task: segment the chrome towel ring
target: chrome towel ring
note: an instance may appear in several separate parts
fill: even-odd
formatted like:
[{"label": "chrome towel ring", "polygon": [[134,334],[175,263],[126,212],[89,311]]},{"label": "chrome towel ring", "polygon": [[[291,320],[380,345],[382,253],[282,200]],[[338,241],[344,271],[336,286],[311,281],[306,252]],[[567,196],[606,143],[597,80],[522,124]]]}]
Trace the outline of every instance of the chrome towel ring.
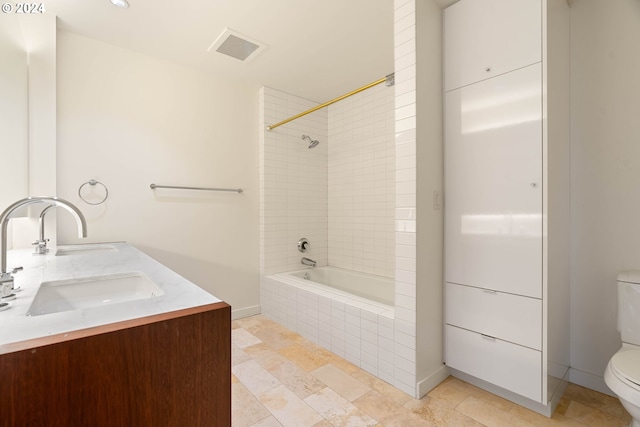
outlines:
[{"label": "chrome towel ring", "polygon": [[[80,185],[78,190],[78,194],[81,199],[86,203],[92,205],[99,205],[105,202],[109,196],[109,192],[106,186],[102,183],[96,180],[92,179]],[[104,196],[101,201],[95,202],[91,202],[86,199],[82,194],[82,190],[87,184],[93,187],[100,185],[104,190]]]}]

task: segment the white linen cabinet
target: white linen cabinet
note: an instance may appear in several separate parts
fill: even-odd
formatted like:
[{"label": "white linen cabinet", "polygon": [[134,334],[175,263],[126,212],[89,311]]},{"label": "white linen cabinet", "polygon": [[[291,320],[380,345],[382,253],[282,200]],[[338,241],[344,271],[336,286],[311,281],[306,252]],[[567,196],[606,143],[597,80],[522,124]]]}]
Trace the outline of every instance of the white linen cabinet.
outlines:
[{"label": "white linen cabinet", "polygon": [[566,385],[569,361],[569,228],[570,202],[569,65],[569,7],[565,0],[462,0],[444,10],[445,198],[445,262],[446,362],[456,376],[550,417]]}]

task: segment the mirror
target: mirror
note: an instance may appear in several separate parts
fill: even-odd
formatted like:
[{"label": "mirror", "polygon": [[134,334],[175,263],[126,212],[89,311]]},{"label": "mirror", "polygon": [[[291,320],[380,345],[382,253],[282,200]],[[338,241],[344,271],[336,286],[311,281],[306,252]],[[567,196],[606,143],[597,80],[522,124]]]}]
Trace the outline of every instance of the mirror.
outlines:
[{"label": "mirror", "polygon": [[0,211],[15,201],[28,195],[28,56],[26,46],[17,16],[13,14],[0,14],[0,70]]}]

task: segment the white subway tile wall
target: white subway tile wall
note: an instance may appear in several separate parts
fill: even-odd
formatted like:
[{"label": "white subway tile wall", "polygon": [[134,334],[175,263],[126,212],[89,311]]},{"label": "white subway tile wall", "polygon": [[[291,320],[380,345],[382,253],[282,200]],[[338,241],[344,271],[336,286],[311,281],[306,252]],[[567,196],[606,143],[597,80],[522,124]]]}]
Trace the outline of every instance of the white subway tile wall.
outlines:
[{"label": "white subway tile wall", "polygon": [[[328,150],[327,133],[327,110],[320,110],[270,131],[266,127],[313,107],[316,103],[269,88],[262,88],[260,92],[260,124],[264,130],[260,135],[260,267],[263,274],[297,270],[303,268],[300,262],[302,255],[315,260],[320,265],[327,265],[327,197],[327,154]],[[297,250],[297,241],[304,236],[310,243],[309,251],[303,255]],[[321,143],[309,150],[309,142],[302,139],[303,134]]]},{"label": "white subway tile wall", "polygon": [[416,384],[418,380],[416,373],[416,234],[417,230],[416,217],[416,15],[416,0],[394,0],[394,9],[395,107],[395,167],[396,210],[395,241],[395,319],[389,327],[393,328],[393,359],[388,359],[393,368],[393,385],[411,395],[417,396]]},{"label": "white subway tile wall", "polygon": [[[394,324],[392,308],[385,309],[358,301],[357,296],[352,299],[334,295],[329,292],[320,295],[282,280],[278,280],[273,276],[262,276],[260,288],[261,308],[263,315],[278,322],[291,330],[389,383],[394,384],[394,365],[395,361],[394,344]],[[406,356],[415,361],[415,356]]]},{"label": "white subway tile wall", "polygon": [[[310,251],[304,255],[322,264],[393,278],[395,271],[395,230],[396,186],[394,90],[382,84],[270,131],[265,131],[261,143],[261,267],[265,274],[296,270],[302,267],[296,245],[299,238],[306,237],[310,242]],[[278,122],[316,105],[312,102],[269,88],[262,88],[261,93],[262,127]],[[303,134],[321,142],[311,150],[301,138]]]},{"label": "white subway tile wall", "polygon": [[394,88],[381,84],[330,106],[328,112],[329,134],[328,172],[329,195],[328,200],[329,212],[328,245],[329,264],[333,266],[393,278],[395,270],[395,229],[394,225],[395,205],[395,139]]}]

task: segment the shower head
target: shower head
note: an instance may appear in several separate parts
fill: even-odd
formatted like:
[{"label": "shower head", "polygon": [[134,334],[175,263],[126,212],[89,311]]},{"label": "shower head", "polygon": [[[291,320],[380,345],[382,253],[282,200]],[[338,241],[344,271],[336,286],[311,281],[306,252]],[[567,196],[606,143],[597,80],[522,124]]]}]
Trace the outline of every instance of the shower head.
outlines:
[{"label": "shower head", "polygon": [[309,141],[309,145],[308,147],[309,149],[313,148],[319,144],[319,142],[320,141],[311,139],[308,135],[302,135],[302,139],[305,140],[305,139]]}]

